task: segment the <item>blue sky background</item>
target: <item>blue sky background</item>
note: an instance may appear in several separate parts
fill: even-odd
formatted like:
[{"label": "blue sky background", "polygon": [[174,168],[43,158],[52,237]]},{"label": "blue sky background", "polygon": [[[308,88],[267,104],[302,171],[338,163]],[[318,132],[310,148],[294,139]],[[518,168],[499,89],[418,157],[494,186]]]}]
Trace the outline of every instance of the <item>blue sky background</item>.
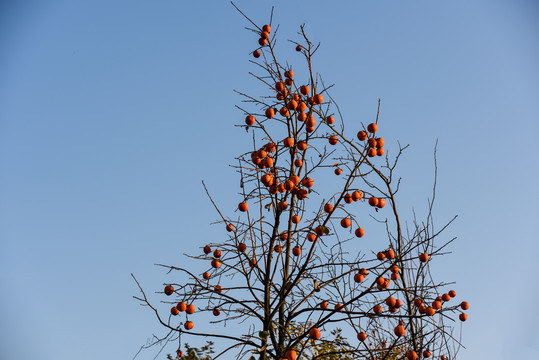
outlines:
[{"label": "blue sky background", "polygon": [[[245,117],[233,106],[241,101],[232,89],[263,95],[263,90],[247,73],[257,69],[248,61],[258,39],[243,29],[247,24],[227,1],[56,0],[44,1],[4,1],[0,6],[0,278],[0,359],[130,359],[153,333],[164,333],[152,314],[131,298],[138,290],[129,275],[132,271],[151,294],[175,278],[152,265],[156,262],[190,266],[181,254],[196,251],[223,231],[208,225],[217,218],[200,184],[203,178],[221,206],[231,215],[238,201],[238,176],[229,166],[235,156],[250,149],[250,136],[236,126]],[[450,246],[453,253],[435,264],[436,279],[457,282],[454,289],[472,304],[463,331],[464,350],[458,355],[460,359],[538,358],[537,315],[538,284],[539,154],[539,2],[531,0],[423,1],[239,1],[235,2],[261,26],[268,21],[271,5],[275,5],[274,22],[280,24],[280,55],[300,68],[296,53],[284,40],[298,38],[296,33],[303,22],[311,39],[322,44],[314,64],[327,82],[336,84],[332,94],[342,109],[348,134],[352,136],[360,125],[374,119],[377,98],[382,98],[381,123],[389,150],[399,141],[411,145],[399,168],[403,178],[401,211],[409,216],[412,205],[421,214],[431,193],[434,144],[438,138],[439,185],[435,218],[439,225],[456,213],[460,216],[445,236],[459,238]],[[157,351],[145,351],[138,359],[152,359]],[[186,339],[194,346],[203,342]]]}]

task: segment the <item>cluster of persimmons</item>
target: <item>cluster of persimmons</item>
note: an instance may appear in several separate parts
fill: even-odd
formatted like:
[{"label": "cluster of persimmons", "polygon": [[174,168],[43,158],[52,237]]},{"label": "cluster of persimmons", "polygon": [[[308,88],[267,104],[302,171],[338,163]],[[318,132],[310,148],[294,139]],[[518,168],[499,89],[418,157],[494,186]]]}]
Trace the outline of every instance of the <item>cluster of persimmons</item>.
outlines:
[{"label": "cluster of persimmons", "polygon": [[[216,318],[224,314],[238,320],[250,317],[263,323],[262,335],[246,334],[236,337],[262,358],[294,360],[307,352],[310,342],[325,341],[323,333],[330,324],[350,323],[360,342],[348,351],[355,358],[374,358],[370,343],[383,344],[393,340],[391,347],[401,348],[407,359],[429,358],[436,352],[442,360],[447,358],[441,346],[435,344],[435,336],[443,336],[446,330],[428,319],[444,311],[468,310],[468,302],[452,305],[457,292],[438,293],[438,285],[424,285],[425,269],[436,253],[432,244],[433,237],[422,237],[421,233],[407,243],[397,220],[398,236],[390,237],[389,244],[374,252],[371,259],[345,261],[343,251],[336,255],[327,249],[337,244],[343,246],[337,230],[328,228],[336,219],[344,232],[363,238],[367,231],[359,225],[353,210],[345,210],[346,205],[360,202],[377,214],[387,206],[392,210],[385,217],[398,216],[390,178],[371,158],[387,156],[384,138],[379,136],[378,118],[355,133],[356,140],[347,139],[330,110],[334,103],[312,69],[311,59],[315,49],[305,35],[306,44],[296,44],[295,50],[304,55],[308,65],[308,82],[297,84],[291,66],[284,67],[277,61],[271,37],[271,25],[256,29],[259,48],[251,53],[257,62],[264,55],[262,66],[268,74],[258,79],[270,88],[271,94],[259,101],[249,100],[260,106],[257,111],[247,112],[242,127],[259,132],[262,144],[241,156],[239,169],[242,179],[242,199],[237,206],[238,218],[234,220],[219,213],[228,236],[227,241],[205,245],[199,259],[209,262],[210,266],[199,277],[186,270],[191,279],[189,285],[166,284],[164,291],[165,295],[178,297],[170,311],[171,316],[187,315],[182,327],[167,324],[171,329],[188,334],[194,327],[195,301],[206,302],[198,305],[200,312],[211,312]],[[330,167],[343,183],[342,190],[310,207],[327,188],[315,188],[316,171],[321,172]],[[293,337],[287,330],[291,319],[301,312],[305,312],[306,333]],[[242,294],[231,285],[224,288],[219,283],[226,275],[246,279]],[[331,158],[334,165],[326,164],[339,145],[343,145],[344,156]],[[351,279],[349,288],[330,288],[346,277]],[[381,186],[366,180],[368,176],[378,176]],[[286,133],[268,130],[283,123]],[[364,188],[354,185],[355,180],[365,180]],[[467,314],[459,311],[459,319],[466,322]],[[428,332],[417,328],[432,326]],[[180,358],[184,354],[179,348],[177,354]],[[210,336],[209,331],[202,330],[203,334]],[[285,230],[277,229],[284,224]]]}]

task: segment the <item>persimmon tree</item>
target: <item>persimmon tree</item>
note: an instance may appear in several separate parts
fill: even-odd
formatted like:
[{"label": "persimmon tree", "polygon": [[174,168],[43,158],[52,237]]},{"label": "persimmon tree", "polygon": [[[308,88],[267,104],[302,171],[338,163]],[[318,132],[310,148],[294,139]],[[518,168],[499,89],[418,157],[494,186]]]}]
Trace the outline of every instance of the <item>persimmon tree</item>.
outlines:
[{"label": "persimmon tree", "polygon": [[[155,339],[154,344],[179,341],[178,357],[183,354],[182,340],[198,337],[211,338],[220,349],[213,358],[297,359],[302,357],[316,359],[382,359],[453,358],[460,347],[459,336],[454,334],[456,320],[466,321],[468,303],[456,301],[456,291],[447,288],[450,283],[435,280],[430,270],[430,263],[446,253],[445,247],[454,239],[440,240],[442,232],[455,218],[440,228],[434,228],[432,212],[435,192],[430,202],[424,220],[412,219],[409,225],[400,217],[398,196],[400,180],[394,171],[405,148],[398,145],[388,147],[383,137],[384,126],[379,117],[380,102],[375,116],[366,124],[357,125],[350,135],[338,108],[321,76],[314,69],[312,61],[320,46],[312,43],[301,25],[298,40],[284,43],[293,47],[304,65],[293,69],[278,57],[277,32],[271,24],[259,26],[237,9],[250,23],[248,29],[256,36],[257,46],[249,56],[258,70],[252,74],[264,90],[260,97],[238,91],[243,100],[238,109],[243,112],[240,126],[247,130],[246,150],[232,166],[241,178],[237,206],[218,206],[204,184],[206,192],[218,215],[223,231],[221,240],[208,244],[201,244],[201,253],[189,256],[190,261],[203,263],[207,270],[198,274],[188,266],[160,265],[178,274],[174,283],[167,283],[156,306],[137,281],[141,294],[134,297],[152,309],[167,333]],[[357,338],[346,341],[332,333],[337,326]],[[363,238],[384,233],[373,248],[366,247]],[[199,313],[211,313],[215,320],[205,324],[196,320]],[[224,322],[241,324],[242,331],[235,333],[221,326]]]}]

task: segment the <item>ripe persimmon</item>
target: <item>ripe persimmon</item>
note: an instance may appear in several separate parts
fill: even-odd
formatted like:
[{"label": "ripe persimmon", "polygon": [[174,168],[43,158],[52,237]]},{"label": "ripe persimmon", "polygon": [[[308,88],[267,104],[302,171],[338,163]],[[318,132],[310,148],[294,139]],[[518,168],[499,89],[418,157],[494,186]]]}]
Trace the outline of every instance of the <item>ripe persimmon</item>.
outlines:
[{"label": "ripe persimmon", "polygon": [[220,314],[220,310],[217,308],[216,307],[213,311],[213,315],[215,316],[219,316]]},{"label": "ripe persimmon", "polygon": [[425,358],[429,358],[431,355],[430,351],[426,350],[424,350],[423,353],[423,357]]},{"label": "ripe persimmon", "polygon": [[377,138],[376,140],[378,149],[379,148],[381,148],[385,145],[385,141],[384,139],[380,137],[381,138]]},{"label": "ripe persimmon", "polygon": [[367,338],[367,336],[365,332],[361,332],[357,334],[357,339],[362,342],[364,342]]},{"label": "ripe persimmon", "polygon": [[239,243],[237,247],[238,251],[242,252],[242,253],[246,251],[247,247],[245,243]]},{"label": "ripe persimmon", "polygon": [[206,245],[203,249],[203,251],[206,255],[210,253],[212,251],[210,247],[211,246]]},{"label": "ripe persimmon", "polygon": [[464,301],[460,304],[460,306],[463,310],[467,310],[469,309],[469,305],[468,302]]},{"label": "ripe persimmon", "polygon": [[335,120],[333,116],[329,116],[326,118],[326,122],[331,125],[335,122]]},{"label": "ripe persimmon", "polygon": [[335,304],[334,309],[337,311],[342,312],[344,310],[344,306],[340,303],[336,303],[338,304]]},{"label": "ripe persimmon", "polygon": [[390,296],[391,297],[386,298],[385,302],[387,306],[391,307],[395,307],[396,303],[396,299]]},{"label": "ripe persimmon", "polygon": [[291,180],[287,180],[283,183],[285,188],[285,189],[289,191],[293,189],[295,186],[295,185]]},{"label": "ripe persimmon", "polygon": [[330,136],[328,140],[331,145],[336,145],[338,142],[338,138],[335,136]]},{"label": "ripe persimmon", "polygon": [[175,316],[179,314],[179,310],[175,307],[172,307],[170,311],[171,313],[171,315]]},{"label": "ripe persimmon", "polygon": [[352,193],[352,200],[354,201],[358,201],[363,197],[363,193],[360,191],[357,190]]},{"label": "ripe persimmon", "polygon": [[320,303],[320,308],[324,310],[328,309],[328,303],[325,301],[324,301]]},{"label": "ripe persimmon", "polygon": [[342,174],[342,170],[340,168],[336,168],[334,171],[334,172],[336,175],[340,175]]},{"label": "ripe persimmon", "polygon": [[358,228],[355,230],[355,234],[356,236],[361,238],[362,237],[366,234],[365,233],[364,229],[360,228]]},{"label": "ripe persimmon", "polygon": [[286,359],[289,360],[296,360],[297,356],[297,354],[295,350],[288,350],[285,355]]},{"label": "ripe persimmon", "polygon": [[376,314],[381,314],[383,310],[381,305],[375,305],[373,308],[373,312]]},{"label": "ripe persimmon", "polygon": [[313,339],[317,340],[321,338],[321,334],[320,330],[316,328],[313,328],[309,330],[309,336],[312,340]]},{"label": "ripe persimmon", "polygon": [[174,292],[174,287],[171,285],[166,285],[164,289],[164,293],[168,296],[172,295]]},{"label": "ripe persimmon", "polygon": [[242,202],[238,204],[238,209],[242,212],[246,212],[248,209],[248,204],[246,202]]},{"label": "ripe persimmon", "polygon": [[208,272],[204,272],[206,273],[203,273],[203,277],[205,280],[209,280],[210,278],[210,274]]},{"label": "ripe persimmon", "polygon": [[351,226],[351,220],[347,218],[343,218],[340,223],[343,228],[347,228]]},{"label": "ripe persimmon", "polygon": [[278,92],[283,92],[281,91],[285,90],[285,86],[283,82],[277,82],[275,85],[275,90]]},{"label": "ripe persimmon", "polygon": [[280,245],[275,245],[274,247],[274,251],[278,253],[281,253],[282,251],[282,246]]},{"label": "ripe persimmon", "polygon": [[399,276],[399,274],[397,273],[392,273],[391,276],[391,280],[395,281],[398,280]]},{"label": "ripe persimmon", "polygon": [[373,196],[374,197],[369,198],[368,202],[370,206],[376,207],[378,204],[379,200],[378,198]]},{"label": "ripe persimmon", "polygon": [[275,110],[272,108],[267,108],[265,112],[265,116],[270,119],[274,117],[275,113]]},{"label": "ripe persimmon", "polygon": [[218,285],[216,286],[215,286],[214,290],[215,292],[220,294],[221,292],[222,294],[222,286]]},{"label": "ripe persimmon", "polygon": [[264,166],[268,168],[274,167],[273,166],[274,162],[272,157],[268,157],[270,156],[266,157],[263,161]]},{"label": "ripe persimmon", "polygon": [[367,156],[369,157],[373,157],[377,155],[377,150],[374,148],[369,148],[367,152]]},{"label": "ripe persimmon", "polygon": [[454,290],[450,290],[448,293],[448,295],[452,298],[456,297],[456,292]]},{"label": "ripe persimmon", "polygon": [[297,144],[297,146],[298,150],[303,151],[307,149],[307,143],[304,141],[299,141]]},{"label": "ripe persimmon", "polygon": [[211,261],[211,266],[214,268],[219,268],[221,266],[221,262],[219,260],[215,259]]},{"label": "ripe persimmon", "polygon": [[419,255],[419,260],[424,263],[428,261],[429,257],[429,255],[425,253]]},{"label": "ripe persimmon", "polygon": [[395,258],[395,254],[393,250],[391,249],[389,249],[385,251],[385,254],[388,259],[393,259]]},{"label": "ripe persimmon", "polygon": [[349,204],[353,202],[353,200],[351,194],[347,193],[346,195],[345,193],[344,200],[345,202]]},{"label": "ripe persimmon", "polygon": [[223,253],[219,250],[215,250],[213,253],[213,256],[216,258],[220,258],[222,254]]},{"label": "ripe persimmon", "polygon": [[383,148],[380,148],[376,149],[376,155],[379,156],[383,156],[385,154],[385,150]]},{"label": "ripe persimmon", "polygon": [[291,219],[292,223],[297,224],[301,221],[301,218],[297,215],[293,215]]},{"label": "ripe persimmon", "polygon": [[448,301],[451,299],[450,295],[446,293],[442,295],[442,300],[447,302]]},{"label": "ripe persimmon", "polygon": [[226,229],[228,232],[232,232],[234,230],[234,226],[232,224],[228,224],[226,225]]},{"label": "ripe persimmon", "polygon": [[360,273],[356,273],[354,276],[354,281],[357,283],[362,283],[365,277],[365,276]]},{"label": "ripe persimmon", "polygon": [[193,314],[196,310],[194,305],[193,304],[189,304],[186,309],[186,313],[189,314]]},{"label": "ripe persimmon", "polygon": [[260,51],[256,50],[253,52],[253,57],[255,58],[259,58],[261,54]]},{"label": "ripe persimmon", "polygon": [[401,337],[405,335],[405,328],[401,325],[397,325],[399,326],[395,327],[394,332],[396,336]]},{"label": "ripe persimmon", "polygon": [[269,37],[269,32],[265,31],[262,31],[260,35],[261,37],[262,38],[267,40]]},{"label": "ripe persimmon", "polygon": [[367,139],[368,137],[367,133],[364,131],[359,131],[357,134],[357,138],[361,141],[363,141]]},{"label": "ripe persimmon", "polygon": [[378,129],[378,128],[377,124],[373,123],[372,123],[367,126],[367,130],[371,133],[375,133]]},{"label": "ripe persimmon", "polygon": [[274,180],[273,176],[269,174],[266,174],[261,177],[261,182],[266,186],[271,186],[273,184]]},{"label": "ripe persimmon", "polygon": [[302,49],[301,45],[297,45],[295,49],[297,52],[300,52]]},{"label": "ripe persimmon", "polygon": [[181,357],[179,358],[183,357],[183,351],[181,350],[177,350],[176,352],[178,357]]},{"label": "ripe persimmon", "polygon": [[407,352],[406,356],[408,360],[416,360],[418,357],[417,353],[415,351],[411,350]]},{"label": "ripe persimmon", "polygon": [[182,312],[186,311],[187,307],[188,306],[184,303],[186,302],[179,302],[176,306],[177,309],[181,312]]},{"label": "ripe persimmon", "polygon": [[283,139],[283,145],[286,147],[292,147],[294,144],[294,139],[290,137]]},{"label": "ripe persimmon", "polygon": [[288,102],[287,107],[290,110],[294,110],[298,107],[298,103],[294,100],[292,100]]},{"label": "ripe persimmon", "polygon": [[294,256],[300,256],[301,252],[301,248],[298,246],[297,246],[293,248],[292,252]]},{"label": "ripe persimmon", "polygon": [[283,117],[287,117],[289,115],[289,111],[287,107],[282,107],[279,112],[280,112],[280,113]]},{"label": "ripe persimmon", "polygon": [[191,330],[194,326],[194,323],[192,321],[188,321],[184,324],[184,328],[187,330]]},{"label": "ripe persimmon", "polygon": [[316,119],[315,121],[314,117],[311,116],[307,118],[306,122],[305,122],[307,127],[314,127],[316,124]]},{"label": "ripe persimmon", "polygon": [[294,74],[295,73],[291,70],[286,71],[284,73],[285,77],[289,78],[293,78]]},{"label": "ripe persimmon", "polygon": [[378,252],[377,255],[377,259],[381,261],[384,261],[386,258],[386,256],[384,252]]},{"label": "ripe persimmon", "polygon": [[425,314],[428,316],[434,316],[436,312],[434,308],[430,307],[427,307],[425,311]]},{"label": "ripe persimmon", "polygon": [[293,84],[293,80],[289,78],[287,78],[285,79],[285,83],[287,86],[291,86]]},{"label": "ripe persimmon", "polygon": [[307,118],[307,114],[306,114],[302,112],[300,112],[297,116],[298,120],[302,122],[304,122]]},{"label": "ripe persimmon", "polygon": [[302,182],[302,185],[308,188],[311,188],[314,184],[314,180],[312,178],[308,177],[307,177],[303,179],[302,178],[301,184]]},{"label": "ripe persimmon", "polygon": [[313,99],[313,103],[316,104],[322,104],[324,99],[323,100],[323,96],[321,94],[318,94],[314,95]]},{"label": "ripe persimmon", "polygon": [[377,147],[377,142],[375,138],[371,138],[369,139],[368,140],[368,145],[373,148]]},{"label": "ripe persimmon", "polygon": [[459,319],[463,322],[467,320],[467,315],[466,313],[462,313],[459,315]]},{"label": "ripe persimmon", "polygon": [[285,201],[280,201],[277,205],[278,208],[282,211],[286,210],[288,207],[288,203]]},{"label": "ripe persimmon", "polygon": [[267,24],[263,26],[262,30],[267,32],[269,33],[271,32],[271,28],[269,24],[268,26]]},{"label": "ripe persimmon", "polygon": [[304,162],[300,159],[295,159],[294,164],[297,167],[302,167],[303,163]]},{"label": "ripe persimmon", "polygon": [[261,38],[259,38],[258,42],[260,46],[265,46],[267,43],[267,39]]},{"label": "ripe persimmon", "polygon": [[442,306],[441,302],[437,300],[436,300],[432,302],[432,308],[436,310],[440,309]]},{"label": "ripe persimmon", "polygon": [[308,197],[309,192],[305,189],[301,189],[297,192],[296,196],[297,195],[298,200],[303,200]]}]

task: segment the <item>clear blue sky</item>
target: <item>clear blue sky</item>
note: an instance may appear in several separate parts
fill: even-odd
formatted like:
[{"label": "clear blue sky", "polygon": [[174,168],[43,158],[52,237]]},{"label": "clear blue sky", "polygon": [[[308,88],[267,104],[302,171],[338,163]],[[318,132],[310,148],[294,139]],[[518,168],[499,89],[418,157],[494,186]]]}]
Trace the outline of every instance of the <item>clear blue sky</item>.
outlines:
[{"label": "clear blue sky", "polygon": [[[241,100],[232,90],[260,91],[247,72],[257,70],[247,61],[257,39],[242,28],[247,25],[227,1],[55,0],[45,1],[7,0],[0,5],[0,343],[1,360],[130,359],[150,335],[163,332],[151,313],[130,297],[138,292],[129,274],[133,272],[150,292],[161,289],[161,284],[170,279],[153,263],[185,264],[183,252],[194,252],[222,230],[208,225],[217,218],[200,185],[203,178],[214,192],[217,201],[231,212],[238,201],[238,176],[227,166],[235,156],[250,148],[250,137],[233,125],[242,123],[243,115],[233,107]],[[412,144],[401,165],[404,213],[413,205],[424,210],[432,179],[432,150],[438,138],[439,183],[436,216],[439,225],[456,213],[460,216],[447,235],[458,237],[451,254],[436,267],[438,280],[456,281],[455,289],[471,303],[460,359],[539,358],[538,316],[535,307],[539,294],[538,279],[539,160],[539,2],[531,0],[381,1],[236,1],[261,26],[268,20],[271,2],[275,5],[274,22],[281,24],[281,47],[284,58],[295,55],[283,40],[294,39],[302,22],[313,40],[323,43],[314,65],[327,81],[336,84],[333,93],[343,112],[349,133],[374,116],[377,98],[382,98],[382,119],[388,149],[399,141]],[[138,358],[152,359],[156,351],[147,351]]]}]

